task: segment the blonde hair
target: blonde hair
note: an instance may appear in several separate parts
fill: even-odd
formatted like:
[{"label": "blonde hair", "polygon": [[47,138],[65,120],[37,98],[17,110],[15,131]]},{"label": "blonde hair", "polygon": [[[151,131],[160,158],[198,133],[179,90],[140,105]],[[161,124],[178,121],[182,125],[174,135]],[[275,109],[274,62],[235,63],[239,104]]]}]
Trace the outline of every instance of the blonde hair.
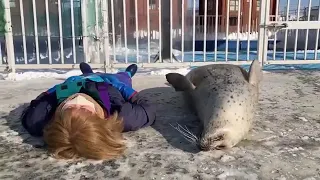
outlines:
[{"label": "blonde hair", "polygon": [[117,112],[105,119],[102,107],[94,100],[89,95],[81,94],[83,96],[88,100],[94,103],[97,113],[93,113],[85,109],[73,108],[74,107],[68,108],[62,111],[62,108],[65,102],[75,97],[75,94],[60,104],[56,111],[52,120],[44,129],[44,139],[48,146],[49,152],[53,153],[55,158],[62,159],[77,159],[82,157],[90,159],[103,160],[113,159],[123,154],[125,147],[122,134],[123,128],[123,120],[118,118],[118,114]]}]

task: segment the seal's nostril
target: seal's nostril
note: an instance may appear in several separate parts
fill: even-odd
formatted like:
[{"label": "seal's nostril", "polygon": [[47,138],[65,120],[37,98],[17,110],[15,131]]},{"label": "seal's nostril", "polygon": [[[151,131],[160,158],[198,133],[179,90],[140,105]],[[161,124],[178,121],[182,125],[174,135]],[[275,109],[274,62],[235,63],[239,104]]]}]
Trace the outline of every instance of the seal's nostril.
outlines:
[{"label": "seal's nostril", "polygon": [[211,149],[208,148],[204,148],[206,149],[200,149],[203,151],[209,151]]},{"label": "seal's nostril", "polygon": [[222,145],[218,146],[214,149],[221,150],[222,150],[226,148],[226,146]]},{"label": "seal's nostril", "polygon": [[208,145],[199,145],[199,148],[203,151],[209,151],[210,150],[210,146]]}]

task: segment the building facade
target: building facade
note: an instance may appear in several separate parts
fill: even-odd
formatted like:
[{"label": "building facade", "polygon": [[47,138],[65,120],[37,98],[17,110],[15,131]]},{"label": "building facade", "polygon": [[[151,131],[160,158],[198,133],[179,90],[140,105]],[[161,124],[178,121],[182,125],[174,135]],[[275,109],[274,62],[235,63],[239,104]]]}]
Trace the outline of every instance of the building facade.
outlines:
[{"label": "building facade", "polygon": [[[229,0],[229,4],[224,0],[207,0],[207,33],[215,33],[215,28],[216,2],[218,2],[218,32],[226,32],[227,23],[229,20],[229,32],[236,32],[238,23],[238,11],[240,11],[240,32],[248,32],[250,24],[250,31],[258,31],[259,18],[260,14],[260,0],[252,0],[251,17],[249,21],[250,0]],[[147,34],[147,14],[149,8],[150,16],[150,23],[151,37],[156,37],[152,34],[159,32],[159,17],[161,13],[159,11],[159,0],[149,0],[149,7],[147,7],[147,0],[126,0],[124,6],[122,0],[118,1],[114,0],[114,10],[115,34],[123,39],[124,35],[124,20],[123,7],[126,8],[126,30],[128,39],[134,39],[134,35],[136,31],[136,13],[135,2],[137,2],[138,33],[146,38]],[[189,0],[176,0],[172,0],[172,29],[181,32],[182,24],[182,14],[185,16],[185,32],[192,31],[193,20],[192,7],[188,5]],[[34,36],[33,12],[32,0],[23,0],[24,20],[26,36]],[[47,36],[46,22],[45,0],[35,0],[36,4],[38,32],[38,36]],[[52,36],[59,36],[58,0],[48,0],[49,4],[50,28]],[[63,34],[66,38],[71,36],[71,23],[70,0],[61,0]],[[21,28],[20,5],[20,0],[10,0],[13,29],[13,33],[18,36],[22,34]],[[74,4],[74,8],[75,32],[76,36],[82,36],[82,31],[81,0],[73,0]],[[205,0],[199,0],[199,9],[196,10],[196,33],[201,33],[204,29],[204,12]],[[95,7],[94,9],[95,0],[88,0],[87,13],[88,22],[95,25]],[[271,0],[270,7],[270,17],[274,16],[276,12],[276,0]],[[111,1],[108,1],[109,17],[109,37],[112,31],[111,10]],[[162,5],[162,9],[165,9],[170,14],[169,7]],[[185,13],[182,12],[182,1],[184,1],[184,5]],[[227,10],[229,7],[229,19],[227,22]],[[241,4],[239,10],[239,1]],[[318,10],[313,11],[318,12]]]},{"label": "building facade", "polygon": [[[208,30],[214,30],[215,23],[216,7],[216,2],[218,1],[218,20],[219,18],[218,25],[218,32],[225,32],[227,23],[227,13],[229,7],[229,32],[236,32],[238,23],[238,11],[240,11],[240,31],[245,32],[249,31],[249,23],[250,25],[250,31],[258,31],[259,18],[260,14],[260,6],[261,0],[252,0],[251,14],[251,18],[249,21],[250,0],[229,0],[229,5],[226,0],[217,0],[217,1],[211,0],[207,0],[207,20]],[[200,0],[199,5],[199,16],[198,21],[199,25],[204,25],[204,20],[205,2],[204,0]],[[276,0],[271,0],[270,7],[270,17],[272,18],[276,13]],[[239,2],[241,3],[239,7]]]},{"label": "building facade", "polygon": [[[147,31],[147,16],[148,10],[149,8],[150,16],[150,30],[153,31],[159,31],[159,17],[161,13],[159,11],[159,0],[149,0],[149,6],[148,8],[147,6],[147,2],[148,0],[137,0],[138,20],[138,30],[141,31]],[[182,0],[176,0],[172,1],[172,29],[181,29],[182,9]],[[128,0],[126,4],[126,13],[128,18],[129,16],[129,20],[127,20],[127,28],[129,33],[134,32],[136,28],[135,21],[135,0]],[[162,5],[162,12],[167,10],[168,13],[170,13],[169,7],[166,7]],[[187,0],[184,0],[184,5],[185,13],[187,10]]]}]

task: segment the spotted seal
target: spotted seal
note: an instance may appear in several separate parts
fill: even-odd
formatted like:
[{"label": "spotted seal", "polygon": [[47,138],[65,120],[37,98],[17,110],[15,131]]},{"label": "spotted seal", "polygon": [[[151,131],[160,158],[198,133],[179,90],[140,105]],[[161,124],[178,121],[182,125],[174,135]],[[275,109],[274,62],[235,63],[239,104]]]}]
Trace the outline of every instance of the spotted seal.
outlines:
[{"label": "spotted seal", "polygon": [[262,79],[262,70],[258,60],[251,62],[249,72],[239,66],[228,64],[215,64],[198,67],[190,71],[186,76],[176,73],[172,73],[166,74],[166,78],[169,84],[171,84],[176,91],[181,91],[185,92],[185,97],[195,111],[202,124],[203,129],[199,138],[185,128],[174,127],[179,131],[199,146],[201,150],[205,151],[217,149],[226,149],[231,148],[240,142],[248,133],[252,125],[255,109],[258,103],[259,89],[259,85]]}]

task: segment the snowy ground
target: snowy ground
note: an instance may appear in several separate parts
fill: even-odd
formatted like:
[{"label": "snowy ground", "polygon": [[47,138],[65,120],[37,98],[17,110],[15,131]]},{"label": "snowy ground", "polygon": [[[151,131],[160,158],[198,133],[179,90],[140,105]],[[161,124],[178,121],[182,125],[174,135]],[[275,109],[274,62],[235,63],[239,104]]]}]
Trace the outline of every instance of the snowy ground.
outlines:
[{"label": "snowy ground", "polygon": [[41,92],[61,80],[50,78],[39,80],[12,81],[0,80],[0,179],[115,179],[119,180],[162,179],[184,179],[270,179],[289,180],[300,179],[311,180],[320,179],[320,118],[319,114],[320,104],[320,72],[302,71],[287,71],[283,73],[265,73],[261,91],[260,102],[256,116],[256,122],[248,140],[243,141],[236,147],[228,151],[202,152],[182,138],[169,124],[178,122],[187,125],[192,131],[197,132],[199,123],[196,117],[185,107],[181,94],[176,92],[171,88],[167,86],[164,76],[147,76],[139,74],[134,78],[134,87],[142,93],[146,99],[156,104],[158,109],[156,123],[151,127],[124,134],[128,142],[128,149],[125,155],[118,160],[107,162],[80,161],[76,162],[58,161],[50,158],[42,148],[43,144],[41,140],[30,137],[21,127],[18,117],[24,104],[28,102]]}]

